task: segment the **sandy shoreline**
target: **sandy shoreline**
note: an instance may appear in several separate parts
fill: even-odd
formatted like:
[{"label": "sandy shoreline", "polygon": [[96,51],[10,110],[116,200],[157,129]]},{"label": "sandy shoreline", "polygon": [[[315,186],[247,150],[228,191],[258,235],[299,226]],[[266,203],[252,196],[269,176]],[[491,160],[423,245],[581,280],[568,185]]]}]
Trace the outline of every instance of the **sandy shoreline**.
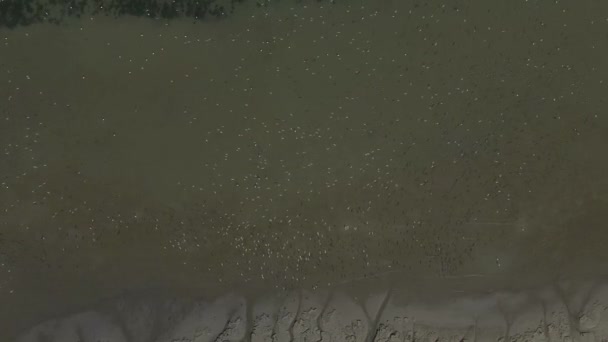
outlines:
[{"label": "sandy shoreline", "polygon": [[17,342],[51,341],[114,342],[237,341],[465,341],[599,341],[608,336],[608,282],[563,280],[547,286],[528,290],[481,293],[456,294],[422,298],[410,291],[392,287],[353,291],[350,287],[314,291],[304,290],[270,293],[253,297],[229,294],[214,298],[161,297],[156,295],[130,295],[108,300],[81,312],[49,320],[22,332]]}]

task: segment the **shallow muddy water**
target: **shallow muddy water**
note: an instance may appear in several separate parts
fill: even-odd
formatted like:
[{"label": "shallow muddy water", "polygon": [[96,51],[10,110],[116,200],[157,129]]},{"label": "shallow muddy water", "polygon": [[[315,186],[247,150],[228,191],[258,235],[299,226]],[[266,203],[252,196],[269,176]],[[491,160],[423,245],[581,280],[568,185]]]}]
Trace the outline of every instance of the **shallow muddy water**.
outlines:
[{"label": "shallow muddy water", "polygon": [[205,19],[162,12],[154,19],[114,2],[93,14],[94,1],[79,9],[41,3],[52,23],[32,13],[19,23],[18,10],[7,10],[15,1],[0,2],[0,270],[0,330],[7,338],[50,317],[76,311],[125,293],[159,291],[166,295],[216,297],[233,290],[244,295],[303,288],[319,290],[352,284],[413,287],[437,293],[453,290],[487,292],[544,286],[562,278],[602,277],[608,267],[608,161],[607,76],[608,3],[535,1],[434,2],[374,1],[226,2],[224,9],[211,6]]}]

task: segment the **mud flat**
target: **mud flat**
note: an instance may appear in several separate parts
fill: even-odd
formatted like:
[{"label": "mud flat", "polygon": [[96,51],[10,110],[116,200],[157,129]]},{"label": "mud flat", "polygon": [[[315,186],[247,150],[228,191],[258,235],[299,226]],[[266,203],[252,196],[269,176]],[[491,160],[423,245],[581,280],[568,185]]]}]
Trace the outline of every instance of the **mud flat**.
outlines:
[{"label": "mud flat", "polygon": [[247,341],[255,342],[270,341],[542,341],[601,341],[608,337],[608,283],[604,280],[589,281],[561,280],[541,288],[513,291],[477,292],[444,294],[429,292],[423,295],[415,290],[391,287],[355,288],[351,286],[312,291],[299,290],[253,296],[228,294],[214,298],[170,298],[152,294],[123,296],[102,302],[86,310],[43,322],[23,332],[16,342],[77,342],[104,342]]}]

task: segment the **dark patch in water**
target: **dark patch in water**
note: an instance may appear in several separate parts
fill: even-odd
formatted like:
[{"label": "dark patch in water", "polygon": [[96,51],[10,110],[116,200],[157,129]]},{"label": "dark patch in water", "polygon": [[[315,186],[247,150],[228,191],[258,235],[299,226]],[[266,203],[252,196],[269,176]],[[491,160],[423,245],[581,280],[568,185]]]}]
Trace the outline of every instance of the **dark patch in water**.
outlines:
[{"label": "dark patch in water", "polygon": [[206,18],[223,18],[235,12],[237,4],[244,2],[245,0],[220,1],[216,0],[50,0],[46,1],[32,0],[5,0],[0,2],[0,27],[13,28],[46,22],[55,24],[59,24],[67,18],[78,18],[82,16],[102,15],[118,17],[123,16],[148,17],[154,19],[172,19],[186,17],[202,20]]}]

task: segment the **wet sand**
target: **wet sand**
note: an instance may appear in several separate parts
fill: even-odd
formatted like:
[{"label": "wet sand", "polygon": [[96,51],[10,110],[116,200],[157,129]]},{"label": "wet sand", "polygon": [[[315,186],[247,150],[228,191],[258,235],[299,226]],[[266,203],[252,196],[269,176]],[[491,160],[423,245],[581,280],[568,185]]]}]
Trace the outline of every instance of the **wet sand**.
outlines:
[{"label": "wet sand", "polygon": [[253,294],[304,288],[315,290],[382,279],[381,283],[433,289],[438,283],[457,290],[501,291],[540,288],[565,277],[599,278],[607,273],[608,164],[604,157],[608,139],[605,31],[608,27],[605,4],[590,2],[576,3],[494,2],[453,4],[381,1],[371,3],[279,2],[262,8],[246,2],[226,18],[158,20],[128,16],[67,18],[58,25],[38,24],[0,30],[0,329],[7,337],[52,317],[83,310],[104,299],[137,292],[215,298],[229,292]]},{"label": "wet sand", "polygon": [[429,291],[419,291],[376,284],[362,292],[353,291],[352,287],[346,286],[314,291],[307,290],[281,291],[254,296],[230,293],[216,298],[184,297],[168,297],[162,294],[143,294],[124,296],[105,301],[84,311],[45,321],[22,333],[16,341],[23,342],[58,341],[66,342],[111,341],[115,342],[164,341],[367,341],[389,342],[408,341],[601,341],[607,337],[608,288],[605,280],[559,280],[548,286],[520,291],[489,291],[485,293],[470,291],[454,294],[436,292],[431,297]]}]

